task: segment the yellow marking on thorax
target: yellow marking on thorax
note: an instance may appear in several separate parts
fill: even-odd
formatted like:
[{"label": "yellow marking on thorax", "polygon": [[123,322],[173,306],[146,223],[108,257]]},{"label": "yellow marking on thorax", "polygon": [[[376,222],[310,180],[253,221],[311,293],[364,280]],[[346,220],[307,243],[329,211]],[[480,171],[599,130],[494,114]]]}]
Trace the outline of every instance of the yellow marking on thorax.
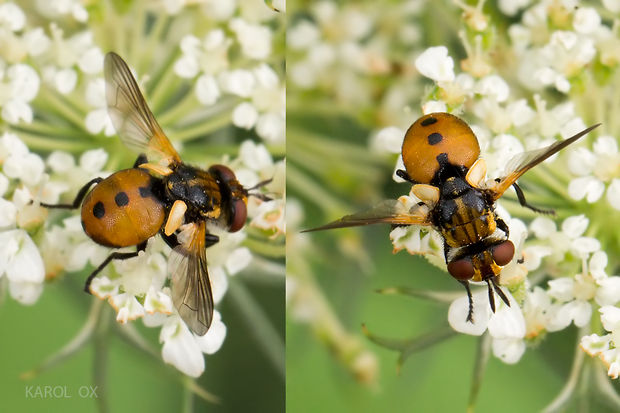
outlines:
[{"label": "yellow marking on thorax", "polygon": [[472,244],[479,241],[495,232],[496,228],[496,223],[494,215],[489,209],[485,209],[482,214],[478,214],[475,209],[466,206],[461,198],[457,198],[455,201],[457,207],[456,212],[452,217],[452,219],[446,227],[442,229],[442,233],[448,245],[454,247],[459,247]]}]

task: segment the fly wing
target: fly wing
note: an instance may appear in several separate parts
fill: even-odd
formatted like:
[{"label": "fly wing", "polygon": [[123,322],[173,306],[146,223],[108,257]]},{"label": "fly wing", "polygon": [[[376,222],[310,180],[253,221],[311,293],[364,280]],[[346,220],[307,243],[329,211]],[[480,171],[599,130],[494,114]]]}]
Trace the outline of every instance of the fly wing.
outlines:
[{"label": "fly wing", "polygon": [[509,160],[505,170],[505,176],[497,179],[488,181],[486,185],[487,192],[491,194],[493,200],[499,199],[508,188],[512,185],[526,172],[550,157],[562,149],[573,143],[600,125],[596,124],[586,129],[567,139],[556,142],[546,147],[521,153]]},{"label": "fly wing", "polygon": [[180,157],[160,127],[148,106],[128,66],[120,56],[113,52],[109,52],[105,57],[104,66],[104,73],[106,85],[106,99],[108,113],[117,132],[124,144],[140,153],[152,154],[161,159],[180,162]]},{"label": "fly wing", "polygon": [[384,224],[405,225],[431,225],[428,207],[424,205],[417,205],[409,211],[402,202],[398,200],[385,200],[375,206],[365,211],[345,216],[340,219],[319,227],[301,231],[307,232],[339,228],[359,226],[382,223]]},{"label": "fly wing", "polygon": [[178,246],[173,249],[169,261],[169,268],[172,279],[172,301],[182,319],[194,333],[201,336],[207,333],[212,321],[214,305],[210,282],[208,274],[205,247],[206,222],[202,221],[197,223],[193,223],[190,228],[183,231],[187,239]]}]

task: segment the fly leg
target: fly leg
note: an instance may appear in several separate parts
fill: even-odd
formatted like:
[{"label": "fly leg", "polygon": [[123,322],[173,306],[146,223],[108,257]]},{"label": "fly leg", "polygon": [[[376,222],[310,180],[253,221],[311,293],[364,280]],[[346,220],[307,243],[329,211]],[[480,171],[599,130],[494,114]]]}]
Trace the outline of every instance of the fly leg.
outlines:
[{"label": "fly leg", "polygon": [[498,294],[504,303],[510,308],[510,303],[507,297],[504,293],[501,288],[497,283],[496,277],[492,277],[485,280],[487,282],[488,288],[489,302],[492,310],[495,314],[495,304],[494,295],[493,291]]},{"label": "fly leg", "polygon": [[474,323],[473,316],[473,301],[471,292],[468,281],[459,280],[459,281],[465,288],[466,289],[469,303],[469,307],[468,314],[466,320],[467,321],[471,322],[472,324]]},{"label": "fly leg", "polygon": [[412,179],[406,171],[402,169],[398,169],[395,174],[399,177],[412,184],[416,184],[419,183]]},{"label": "fly leg", "polygon": [[87,279],[85,283],[84,291],[91,294],[90,287],[91,282],[97,275],[100,272],[113,260],[123,260],[131,258],[138,256],[140,251],[144,251],[147,245],[147,241],[145,241],[138,245],[136,251],[127,253],[123,252],[115,252],[111,254],[90,274]]},{"label": "fly leg", "polygon": [[53,204],[39,203],[43,207],[49,208],[64,209],[75,209],[79,207],[88,192],[93,184],[97,184],[104,179],[99,177],[93,179],[87,183],[81,188],[73,202],[74,203],[68,204]]},{"label": "fly leg", "polygon": [[490,279],[486,279],[486,280],[488,287],[488,295],[490,306],[492,310],[493,313],[495,313],[495,303],[493,290]]},{"label": "fly leg", "polygon": [[[165,242],[173,249],[181,244],[177,239],[176,234],[167,235],[162,231],[160,233]],[[217,235],[206,233],[205,236],[205,249],[219,242],[219,238]]]},{"label": "fly leg", "polygon": [[505,304],[509,307],[510,307],[510,303],[507,297],[504,293],[501,288],[497,283],[497,277],[493,277],[491,280],[491,283],[495,291],[500,297]]},{"label": "fly leg", "polygon": [[540,213],[550,215],[555,215],[555,211],[552,209],[542,209],[531,205],[526,201],[525,196],[522,190],[516,182],[512,185],[515,189],[520,205],[521,205],[534,211]]}]

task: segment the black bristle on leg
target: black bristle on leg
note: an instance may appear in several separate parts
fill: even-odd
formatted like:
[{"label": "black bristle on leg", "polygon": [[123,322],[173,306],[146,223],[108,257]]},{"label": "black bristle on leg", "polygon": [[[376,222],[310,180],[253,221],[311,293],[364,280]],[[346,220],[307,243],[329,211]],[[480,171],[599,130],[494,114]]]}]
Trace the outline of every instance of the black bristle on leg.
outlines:
[{"label": "black bristle on leg", "polygon": [[505,304],[509,307],[510,307],[510,303],[507,297],[504,293],[501,288],[497,283],[497,282],[496,278],[492,278],[491,281],[493,285],[493,287],[495,291],[500,297]]},{"label": "black bristle on leg", "polygon": [[88,277],[85,283],[84,291],[91,294],[90,287],[92,281],[97,275],[100,272],[113,260],[123,260],[131,258],[138,256],[140,251],[144,251],[147,245],[147,241],[145,241],[138,245],[136,251],[127,253],[123,252],[114,252],[107,257]]},{"label": "black bristle on leg", "polygon": [[468,281],[459,281],[465,288],[466,289],[469,302],[469,307],[468,314],[466,320],[467,321],[472,323],[473,324],[474,323],[473,316],[473,300],[471,292]]},{"label": "black bristle on leg", "polygon": [[491,308],[493,313],[495,313],[495,302],[494,297],[493,288],[489,279],[486,280],[486,281],[488,285],[488,293],[490,306]]}]

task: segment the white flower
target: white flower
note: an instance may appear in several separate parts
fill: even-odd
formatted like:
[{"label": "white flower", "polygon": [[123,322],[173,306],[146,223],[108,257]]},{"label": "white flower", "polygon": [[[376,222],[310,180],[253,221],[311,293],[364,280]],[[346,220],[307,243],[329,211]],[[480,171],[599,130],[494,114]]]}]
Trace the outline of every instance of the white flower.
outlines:
[{"label": "white flower", "polygon": [[204,358],[201,350],[194,336],[189,330],[187,326],[178,317],[168,317],[161,331],[159,341],[163,342],[162,351],[162,355],[164,362],[171,364],[176,368],[185,374],[191,377],[199,377],[203,372],[205,367]]},{"label": "white flower", "polygon": [[9,291],[12,297],[23,304],[31,305],[36,302],[42,291],[42,284],[44,280],[45,273],[42,259],[38,249],[26,231],[22,229],[15,229],[7,231],[0,232],[0,244],[2,247],[0,250],[0,277],[5,275],[9,282]]},{"label": "white flower", "polygon": [[115,134],[115,130],[112,121],[107,112],[107,108],[105,94],[105,82],[102,77],[89,81],[86,90],[86,100],[92,107],[96,108],[88,113],[85,120],[86,127],[89,132],[93,134],[97,134],[103,131],[106,136],[111,136]]},{"label": "white flower", "polygon": [[557,230],[554,222],[548,218],[544,217],[537,217],[530,225],[530,230],[534,233],[536,237],[545,240],[549,240],[549,246],[553,247],[553,252],[551,256],[554,261],[563,261],[565,254],[569,252],[578,257],[586,257],[590,254],[600,249],[600,243],[595,238],[582,236],[589,224],[589,220],[583,215],[569,217],[562,222],[561,232]]},{"label": "white flower", "polygon": [[25,25],[26,17],[24,13],[16,4],[12,3],[5,3],[0,6],[0,26],[4,27],[14,32],[22,30]]},{"label": "white flower", "polygon": [[221,87],[225,92],[242,97],[250,97],[251,94],[255,86],[256,82],[254,77],[250,71],[241,69],[235,69],[237,70],[223,72],[219,74],[218,81]]},{"label": "white flower", "polygon": [[221,95],[220,89],[214,76],[210,75],[203,74],[197,79],[195,87],[195,92],[198,99],[202,104],[207,106],[212,105],[217,102],[217,101]]},{"label": "white flower", "polygon": [[620,374],[620,308],[612,306],[604,306],[599,309],[603,326],[609,333],[602,337],[595,334],[581,338],[581,348],[592,356],[598,356],[608,367],[608,375],[612,378],[617,379]]},{"label": "white flower", "polygon": [[524,8],[529,4],[531,0],[500,0],[498,4],[499,9],[505,14],[509,16],[513,16],[517,14],[518,11]]},{"label": "white flower", "polygon": [[286,230],[286,224],[284,212],[285,205],[283,199],[270,200],[272,201],[261,202],[258,206],[252,213],[253,216],[250,225],[257,228],[272,232],[272,238],[285,234]]},{"label": "white flower", "polygon": [[439,46],[426,49],[415,61],[415,66],[421,74],[437,82],[451,82],[455,79],[454,70],[454,61],[448,54],[448,49],[444,46]]},{"label": "white flower", "polygon": [[506,363],[511,364],[516,363],[525,351],[525,344],[523,340],[525,336],[526,328],[524,316],[518,304],[514,299],[510,292],[504,289],[505,293],[509,300],[510,306],[505,305],[499,296],[495,295],[496,313],[491,312],[487,290],[472,294],[473,304],[473,323],[466,320],[469,309],[469,301],[466,295],[454,300],[450,307],[448,314],[448,320],[452,328],[461,333],[479,336],[488,330],[493,339],[492,347],[494,355]]},{"label": "white flower", "polygon": [[291,48],[291,50],[300,50],[307,49],[311,46],[317,43],[320,37],[320,32],[316,25],[305,19],[298,22],[287,29],[287,46]]},{"label": "white flower", "polygon": [[228,50],[232,44],[232,40],[227,38],[223,30],[219,29],[214,29],[207,33],[207,35],[201,40],[192,35],[185,36],[181,41],[180,46],[183,53],[182,57],[175,62],[174,69],[175,73],[180,76],[186,78],[192,78],[201,72],[207,75],[215,75],[228,68],[229,64],[228,57]]},{"label": "white flower", "polygon": [[229,26],[233,32],[237,35],[237,40],[241,46],[241,50],[243,54],[252,59],[261,60],[266,59],[271,53],[272,33],[270,29],[265,26],[253,24],[247,22],[240,18],[231,19]]},{"label": "white flower", "polygon": [[88,20],[88,13],[87,11],[79,0],[65,0],[59,1],[37,0],[36,5],[39,11],[48,18],[53,19],[61,17],[70,14],[76,21],[85,22]]},{"label": "white flower", "polygon": [[191,333],[185,324],[183,324],[178,316],[172,316],[167,318],[160,333],[160,342],[163,342],[162,353],[163,360],[190,377],[198,377],[203,373],[205,366],[204,357],[201,353],[212,354],[220,348],[226,335],[226,326],[222,323],[220,313],[214,310],[213,320],[209,330],[204,336],[199,337]]},{"label": "white flower", "polygon": [[21,121],[28,123],[32,122],[33,117],[32,110],[28,103],[34,99],[38,92],[40,81],[38,76],[34,69],[30,66],[25,64],[17,64],[11,66],[4,72],[0,78],[3,87],[3,91],[0,95],[0,105],[2,105],[2,116],[4,120],[10,123],[17,123]]},{"label": "white flower", "polygon": [[575,12],[573,20],[573,26],[578,33],[585,34],[590,34],[596,31],[599,27],[601,22],[601,18],[597,12],[594,8],[586,7],[579,7]]},{"label": "white flower", "polygon": [[405,132],[401,128],[390,126],[392,127],[387,127],[380,130],[372,137],[371,146],[374,149],[391,153],[400,153],[405,134]]},{"label": "white flower", "polygon": [[232,117],[233,124],[238,127],[246,129],[251,129],[256,123],[258,119],[258,111],[253,105],[248,102],[242,102],[234,109]]},{"label": "white flower", "polygon": [[446,112],[447,110],[447,106],[445,102],[441,101],[437,101],[431,100],[432,101],[428,101],[423,104],[422,109],[423,114],[426,114],[440,112]]},{"label": "white flower", "polygon": [[620,175],[620,155],[616,139],[611,136],[605,135],[599,137],[594,143],[592,151],[582,147],[569,152],[569,170],[578,177],[570,181],[568,191],[572,199],[580,200],[584,198],[590,203],[598,201],[607,188],[607,198],[612,207],[620,210],[620,202],[616,201],[619,191],[617,182]]}]

